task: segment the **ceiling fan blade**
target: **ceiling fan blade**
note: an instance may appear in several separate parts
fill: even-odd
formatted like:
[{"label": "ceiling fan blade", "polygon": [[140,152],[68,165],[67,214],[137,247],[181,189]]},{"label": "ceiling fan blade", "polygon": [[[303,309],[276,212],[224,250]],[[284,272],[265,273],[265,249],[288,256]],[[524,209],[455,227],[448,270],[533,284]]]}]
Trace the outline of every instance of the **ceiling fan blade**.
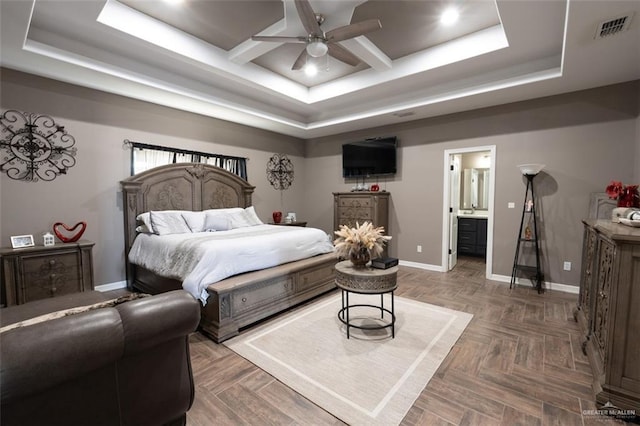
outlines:
[{"label": "ceiling fan blade", "polygon": [[311,6],[308,0],[295,0],[295,4],[298,14],[305,29],[308,33],[314,35],[322,37],[323,33],[317,20],[316,15]]},{"label": "ceiling fan blade", "polygon": [[345,26],[334,29],[326,33],[326,38],[329,43],[337,42],[345,40],[369,33],[370,32],[375,31],[382,28],[380,21],[377,19],[371,19],[369,20],[363,21]]},{"label": "ceiling fan blade", "polygon": [[302,51],[294,63],[292,67],[292,70],[300,70],[306,63],[307,58],[307,54],[306,49],[303,49]]},{"label": "ceiling fan blade", "polygon": [[348,64],[352,66],[356,66],[360,63],[360,59],[339,44],[328,44],[328,54],[336,59]]},{"label": "ceiling fan blade", "polygon": [[293,43],[307,43],[307,38],[302,36],[298,37],[278,36],[253,36],[250,38],[254,41],[272,42]]}]

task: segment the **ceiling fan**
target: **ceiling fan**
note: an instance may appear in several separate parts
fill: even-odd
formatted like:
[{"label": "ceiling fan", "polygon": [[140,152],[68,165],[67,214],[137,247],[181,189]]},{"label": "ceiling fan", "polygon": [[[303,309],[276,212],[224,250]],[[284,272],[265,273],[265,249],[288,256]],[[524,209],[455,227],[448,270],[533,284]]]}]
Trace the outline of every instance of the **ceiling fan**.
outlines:
[{"label": "ceiling fan", "polygon": [[303,43],[307,45],[300,54],[292,66],[292,70],[299,70],[305,65],[308,55],[315,58],[328,54],[336,59],[353,66],[360,64],[360,59],[348,50],[336,43],[362,35],[382,28],[380,21],[376,18],[336,28],[325,33],[320,26],[324,20],[324,16],[314,12],[308,0],[295,0],[296,9],[303,25],[308,34],[304,36],[252,36],[252,40],[257,41],[288,43]]}]

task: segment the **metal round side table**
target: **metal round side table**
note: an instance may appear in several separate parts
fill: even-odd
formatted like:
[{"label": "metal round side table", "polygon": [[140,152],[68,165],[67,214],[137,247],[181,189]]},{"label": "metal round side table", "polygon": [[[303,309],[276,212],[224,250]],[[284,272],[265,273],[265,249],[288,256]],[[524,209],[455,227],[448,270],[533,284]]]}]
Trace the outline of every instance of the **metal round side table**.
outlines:
[{"label": "metal round side table", "polygon": [[[386,269],[377,269],[369,267],[359,268],[354,267],[349,260],[340,262],[335,265],[335,280],[337,287],[341,288],[342,296],[342,307],[338,313],[338,317],[341,322],[346,325],[348,339],[350,336],[350,327],[366,330],[373,330],[378,329],[391,328],[392,338],[395,338],[395,325],[396,319],[394,309],[394,292],[397,287],[397,278],[398,266]],[[380,310],[380,317],[383,321],[386,312],[390,315],[390,320],[384,324],[371,326],[354,325],[350,320],[350,309],[357,307],[370,307]],[[349,304],[349,293],[380,295],[380,306],[368,304]],[[390,309],[385,308],[384,303],[384,295],[388,293],[391,295],[391,304]]]}]

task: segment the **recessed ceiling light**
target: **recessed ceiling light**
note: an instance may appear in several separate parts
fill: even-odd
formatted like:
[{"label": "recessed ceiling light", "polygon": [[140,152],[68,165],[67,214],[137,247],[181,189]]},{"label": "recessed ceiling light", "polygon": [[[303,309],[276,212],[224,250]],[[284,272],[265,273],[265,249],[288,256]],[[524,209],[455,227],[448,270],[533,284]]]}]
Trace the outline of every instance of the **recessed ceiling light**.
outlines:
[{"label": "recessed ceiling light", "polygon": [[440,21],[443,25],[451,25],[457,21],[459,17],[459,13],[457,9],[453,7],[449,7],[441,14]]},{"label": "recessed ceiling light", "polygon": [[306,75],[312,77],[318,74],[318,69],[316,65],[312,63],[309,63],[305,65],[304,70]]},{"label": "recessed ceiling light", "polygon": [[169,4],[176,5],[180,4],[184,2],[184,0],[164,0],[164,2]]}]

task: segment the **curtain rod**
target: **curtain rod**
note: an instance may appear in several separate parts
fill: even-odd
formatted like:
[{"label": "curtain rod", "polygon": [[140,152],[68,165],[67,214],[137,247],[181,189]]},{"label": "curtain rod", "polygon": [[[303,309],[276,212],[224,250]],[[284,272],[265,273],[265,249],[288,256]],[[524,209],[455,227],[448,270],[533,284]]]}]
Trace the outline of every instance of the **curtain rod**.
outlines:
[{"label": "curtain rod", "polygon": [[133,149],[134,148],[151,149],[170,152],[182,154],[186,154],[197,155],[207,157],[218,157],[224,159],[231,159],[236,160],[243,159],[249,161],[249,157],[243,157],[233,156],[221,154],[217,154],[174,148],[155,145],[133,141],[124,138],[123,144],[125,147]]}]

